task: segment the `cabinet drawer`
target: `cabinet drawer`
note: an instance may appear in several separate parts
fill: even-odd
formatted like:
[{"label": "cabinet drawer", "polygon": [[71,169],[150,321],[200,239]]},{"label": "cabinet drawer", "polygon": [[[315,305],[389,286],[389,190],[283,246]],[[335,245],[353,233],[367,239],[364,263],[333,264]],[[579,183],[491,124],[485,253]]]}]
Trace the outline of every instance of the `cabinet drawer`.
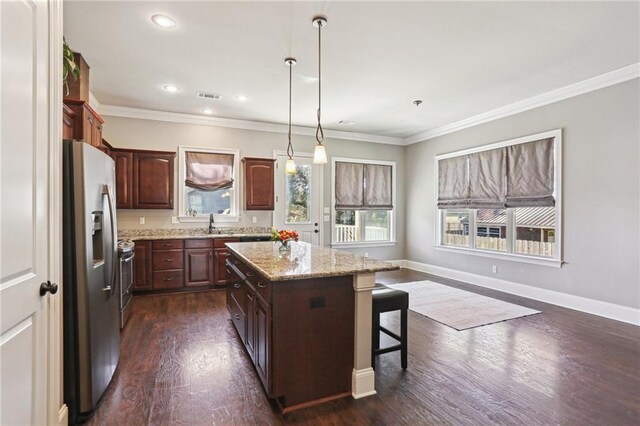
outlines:
[{"label": "cabinet drawer", "polygon": [[226,248],[225,244],[227,243],[234,242],[239,242],[239,238],[216,238],[212,241],[214,241],[214,247],[217,248]]},{"label": "cabinet drawer", "polygon": [[245,327],[246,321],[246,317],[239,306],[237,301],[231,296],[228,306],[231,316],[232,321],[240,336],[244,344],[246,338]]},{"label": "cabinet drawer", "polygon": [[213,248],[213,239],[187,239],[189,240],[185,240],[185,245],[184,243],[185,248],[189,249],[190,248]]},{"label": "cabinet drawer", "polygon": [[246,276],[249,269],[245,264],[236,257],[233,255],[229,253],[227,253],[228,260],[243,274]]},{"label": "cabinet drawer", "polygon": [[184,258],[182,250],[168,250],[166,251],[154,251],[152,258],[152,267],[154,271],[161,270],[166,270],[183,269],[184,265]]},{"label": "cabinet drawer", "polygon": [[238,279],[238,276],[232,271],[230,271],[231,277],[227,290],[233,298],[238,303],[239,307],[243,314],[246,314],[245,305],[246,294],[247,288],[246,284],[242,280]]},{"label": "cabinet drawer", "polygon": [[181,249],[184,247],[184,240],[158,240],[152,242],[153,250],[160,250]]},{"label": "cabinet drawer", "polygon": [[247,276],[247,280],[256,290],[256,291],[260,293],[266,301],[271,302],[271,284],[260,277],[254,274],[253,271],[250,271]]},{"label": "cabinet drawer", "polygon": [[156,289],[179,288],[183,287],[184,283],[184,274],[182,270],[174,270],[168,271],[153,272],[153,288]]}]

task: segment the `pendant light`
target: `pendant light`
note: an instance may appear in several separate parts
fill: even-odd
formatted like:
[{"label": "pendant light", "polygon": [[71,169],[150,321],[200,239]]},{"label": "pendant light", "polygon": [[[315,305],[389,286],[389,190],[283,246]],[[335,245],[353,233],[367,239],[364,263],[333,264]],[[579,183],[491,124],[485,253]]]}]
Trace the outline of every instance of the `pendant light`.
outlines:
[{"label": "pendant light", "polygon": [[318,143],[315,148],[313,162],[317,164],[323,164],[327,163],[327,158],[324,144],[323,143],[324,136],[321,124],[321,33],[322,27],[326,26],[327,22],[326,18],[322,16],[315,16],[312,21],[314,26],[318,28],[318,99],[317,120],[316,139]]},{"label": "pendant light", "polygon": [[296,59],[290,57],[285,59],[285,64],[289,66],[289,110],[288,133],[288,143],[287,152],[288,158],[286,162],[285,171],[288,174],[296,174],[296,165],[293,159],[294,152],[291,140],[292,134],[291,127],[292,129],[292,67],[296,65],[297,63]]}]

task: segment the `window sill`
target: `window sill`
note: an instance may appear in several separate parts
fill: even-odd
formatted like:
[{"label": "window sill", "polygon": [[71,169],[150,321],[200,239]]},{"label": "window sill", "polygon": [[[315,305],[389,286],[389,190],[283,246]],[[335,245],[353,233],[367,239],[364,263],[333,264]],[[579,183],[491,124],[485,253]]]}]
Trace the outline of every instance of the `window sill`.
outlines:
[{"label": "window sill", "polygon": [[333,248],[351,248],[374,247],[381,247],[394,246],[398,243],[395,241],[373,241],[369,242],[360,242],[338,243],[332,243],[331,246]]},{"label": "window sill", "polygon": [[478,256],[532,264],[546,266],[561,268],[564,261],[556,259],[530,256],[509,253],[503,253],[491,251],[476,249],[438,245],[434,245],[434,249],[439,251],[451,252]]},{"label": "window sill", "polygon": [[[179,216],[177,220],[181,223],[209,223],[209,216],[198,216],[194,217],[190,216]],[[240,216],[222,216],[214,215],[214,225],[220,223],[235,223],[240,221]]]}]

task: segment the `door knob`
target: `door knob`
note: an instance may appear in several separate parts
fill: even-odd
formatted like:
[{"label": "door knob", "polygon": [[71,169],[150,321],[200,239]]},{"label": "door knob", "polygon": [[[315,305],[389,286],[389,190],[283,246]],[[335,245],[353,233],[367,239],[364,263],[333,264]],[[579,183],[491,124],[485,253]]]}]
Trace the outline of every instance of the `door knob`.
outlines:
[{"label": "door knob", "polygon": [[43,296],[48,292],[52,294],[52,295],[57,293],[58,289],[58,285],[49,281],[48,281],[41,283],[39,291],[40,295]]},{"label": "door knob", "polygon": [[315,228],[314,233],[319,233],[319,231],[320,230],[316,229]]}]

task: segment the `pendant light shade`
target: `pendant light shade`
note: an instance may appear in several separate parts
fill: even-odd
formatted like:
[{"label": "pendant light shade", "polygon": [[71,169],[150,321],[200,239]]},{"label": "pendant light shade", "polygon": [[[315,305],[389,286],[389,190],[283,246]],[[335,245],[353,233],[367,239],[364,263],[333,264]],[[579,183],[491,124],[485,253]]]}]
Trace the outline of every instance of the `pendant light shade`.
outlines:
[{"label": "pendant light shade", "polygon": [[327,163],[327,158],[325,148],[323,144],[324,135],[321,123],[321,33],[322,29],[327,23],[327,19],[322,16],[315,16],[312,21],[314,26],[318,28],[318,99],[317,120],[316,139],[318,143],[315,148],[313,162],[317,164],[323,164]]},{"label": "pendant light shade", "polygon": [[288,174],[296,174],[296,165],[293,159],[294,152],[291,140],[292,114],[291,115],[292,107],[292,67],[296,65],[297,62],[295,58],[288,57],[290,58],[285,58],[285,64],[289,66],[289,110],[288,133],[288,141],[287,152],[288,158],[286,162],[285,171]]}]

